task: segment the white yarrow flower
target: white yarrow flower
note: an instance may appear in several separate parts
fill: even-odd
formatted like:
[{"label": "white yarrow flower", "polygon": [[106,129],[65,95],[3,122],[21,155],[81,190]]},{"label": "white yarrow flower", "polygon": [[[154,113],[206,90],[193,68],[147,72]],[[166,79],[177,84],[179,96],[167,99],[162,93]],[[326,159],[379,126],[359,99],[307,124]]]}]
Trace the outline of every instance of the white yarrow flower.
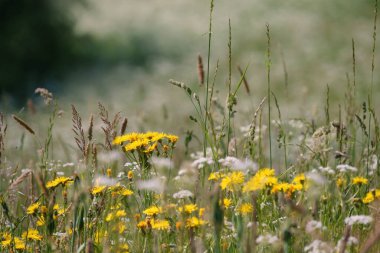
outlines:
[{"label": "white yarrow flower", "polygon": [[315,240],[308,245],[304,247],[304,252],[311,253],[332,253],[333,251],[333,250],[327,243],[320,240]]},{"label": "white yarrow flower", "polygon": [[274,235],[267,234],[265,235],[261,235],[257,237],[256,242],[256,243],[261,244],[271,244],[275,243],[280,240],[279,239],[278,237]]},{"label": "white yarrow flower", "polygon": [[345,218],[345,224],[352,226],[352,225],[357,224],[361,224],[366,225],[372,222],[373,220],[374,219],[370,216],[362,215],[355,215]]},{"label": "white yarrow flower", "polygon": [[191,191],[187,190],[182,190],[180,191],[179,191],[173,194],[173,198],[177,199],[181,199],[189,197],[193,197],[193,193]]},{"label": "white yarrow flower", "polygon": [[337,165],[336,169],[340,172],[344,173],[347,172],[356,172],[359,170],[355,167],[351,166],[347,164],[339,164],[341,165]]},{"label": "white yarrow flower", "polygon": [[305,229],[307,233],[311,233],[315,231],[316,230],[320,230],[324,229],[324,228],[321,222],[320,221],[312,220],[310,221],[306,224],[306,225]]}]

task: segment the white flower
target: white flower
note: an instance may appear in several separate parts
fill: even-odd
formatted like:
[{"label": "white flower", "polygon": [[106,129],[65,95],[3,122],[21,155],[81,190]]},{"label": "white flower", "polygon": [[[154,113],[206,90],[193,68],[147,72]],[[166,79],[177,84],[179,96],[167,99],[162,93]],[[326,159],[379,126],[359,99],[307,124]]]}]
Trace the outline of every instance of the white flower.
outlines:
[{"label": "white flower", "polygon": [[173,198],[177,199],[181,199],[189,197],[193,197],[193,193],[191,191],[187,190],[182,190],[180,191],[179,191],[173,194]]},{"label": "white flower", "polygon": [[58,171],[56,172],[57,176],[64,176],[64,172],[60,171]]},{"label": "white flower", "polygon": [[73,167],[75,164],[71,162],[67,163],[66,163],[62,165],[63,168],[68,167]]},{"label": "white flower", "polygon": [[350,225],[359,224],[363,224],[365,225],[370,223],[374,220],[373,219],[371,216],[361,215],[355,215],[345,218],[345,224]]},{"label": "white flower", "polygon": [[153,178],[148,180],[144,180],[138,181],[136,183],[137,188],[156,192],[157,193],[161,193],[164,191],[165,187],[165,179],[161,177],[162,178]]},{"label": "white flower", "polygon": [[206,164],[210,165],[214,163],[215,162],[211,159],[213,158],[206,157],[203,157],[199,158],[193,161],[192,166],[192,167],[200,169],[204,167]]},{"label": "white flower", "polygon": [[243,161],[242,161],[235,157],[229,156],[226,157],[221,159],[220,158],[218,162],[223,166],[231,168],[232,170],[236,170],[245,171],[251,169],[254,171],[256,171],[258,167],[256,163],[253,162],[247,158]]},{"label": "white flower", "polygon": [[170,169],[173,168],[173,162],[170,160],[172,159],[166,158],[152,157],[152,163],[155,167],[162,168],[166,168]]},{"label": "white flower", "polygon": [[256,243],[261,244],[271,244],[275,243],[279,240],[277,236],[268,234],[264,235],[261,235],[257,237],[256,242]]},{"label": "white flower", "polygon": [[323,176],[318,173],[314,172],[310,172],[306,174],[306,178],[312,181],[317,185],[320,185],[321,186],[325,184],[326,180]]},{"label": "white flower", "polygon": [[324,167],[320,166],[319,168],[319,172],[320,170],[323,174],[324,173],[332,175],[335,174],[335,171],[331,169],[331,168],[327,166],[328,167]]},{"label": "white flower", "polygon": [[99,175],[95,177],[94,182],[94,186],[111,186],[116,185],[118,181],[115,179],[107,177],[102,175]]},{"label": "white flower", "polygon": [[357,168],[346,164],[339,164],[341,165],[337,165],[336,169],[340,172],[344,173],[347,172],[357,172],[358,170]]},{"label": "white flower", "polygon": [[311,233],[316,230],[322,229],[324,228],[321,222],[320,221],[312,220],[310,221],[309,221],[306,225],[305,229],[307,233]]},{"label": "white flower", "polygon": [[319,240],[315,240],[308,245],[304,247],[304,252],[313,253],[332,253],[333,251],[333,249],[325,242]]}]

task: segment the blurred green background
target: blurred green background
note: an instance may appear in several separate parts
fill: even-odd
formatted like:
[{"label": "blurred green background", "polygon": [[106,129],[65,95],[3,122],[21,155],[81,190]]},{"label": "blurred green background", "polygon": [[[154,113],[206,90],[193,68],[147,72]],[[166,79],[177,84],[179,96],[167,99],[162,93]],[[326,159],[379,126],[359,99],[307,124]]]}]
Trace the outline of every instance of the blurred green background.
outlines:
[{"label": "blurred green background", "polygon": [[[169,78],[178,79],[197,89],[196,57],[199,53],[205,58],[207,54],[207,38],[209,11],[209,1],[169,0],[114,0],[110,1],[94,0],[69,1],[29,0],[0,0],[0,89],[3,108],[12,105],[19,109],[32,97],[35,87],[46,87],[66,103],[80,103],[89,108],[99,100],[117,110],[132,108],[140,114],[144,111],[149,114],[161,109],[181,106],[184,114],[189,108],[182,104],[183,94],[166,84]],[[365,97],[371,76],[371,63],[374,1],[321,0],[317,1],[301,0],[278,1],[240,0],[236,1],[216,0],[214,13],[211,70],[215,70],[217,59],[220,65],[216,88],[223,94],[228,76],[226,71],[228,64],[228,18],[232,22],[233,81],[237,82],[239,76],[236,65],[244,67],[248,64],[247,78],[253,91],[252,95],[240,94],[240,105],[247,105],[250,111],[265,95],[266,81],[265,58],[266,43],[265,24],[270,23],[272,40],[272,81],[274,91],[290,112],[295,111],[307,114],[323,99],[326,85],[330,85],[332,97],[344,97],[342,90],[347,83],[346,74],[352,75],[352,60],[351,39],[356,41],[358,90]],[[284,85],[284,64],[288,73],[288,87]],[[311,106],[300,108],[300,104]]]}]

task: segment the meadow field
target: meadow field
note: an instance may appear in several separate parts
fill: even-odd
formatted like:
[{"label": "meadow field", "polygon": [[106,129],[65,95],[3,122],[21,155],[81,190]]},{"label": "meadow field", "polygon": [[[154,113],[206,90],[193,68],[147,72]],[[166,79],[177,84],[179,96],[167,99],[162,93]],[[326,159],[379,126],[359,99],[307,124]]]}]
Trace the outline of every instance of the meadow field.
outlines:
[{"label": "meadow field", "polygon": [[[77,6],[70,11],[76,19],[76,33],[90,33],[104,43],[101,54],[112,61],[112,66],[99,62],[88,68],[75,69],[61,81],[59,89],[52,86],[37,88],[24,107],[10,107],[1,102],[0,128],[0,252],[193,252],[284,252],[329,253],[380,252],[380,174],[379,71],[377,28],[378,10],[377,1],[308,1],[290,0],[285,2],[249,0],[233,1],[171,1],[167,0],[135,1],[110,1],[88,0],[84,6]],[[115,48],[122,48],[134,56],[128,62],[113,57],[120,53]]]}]

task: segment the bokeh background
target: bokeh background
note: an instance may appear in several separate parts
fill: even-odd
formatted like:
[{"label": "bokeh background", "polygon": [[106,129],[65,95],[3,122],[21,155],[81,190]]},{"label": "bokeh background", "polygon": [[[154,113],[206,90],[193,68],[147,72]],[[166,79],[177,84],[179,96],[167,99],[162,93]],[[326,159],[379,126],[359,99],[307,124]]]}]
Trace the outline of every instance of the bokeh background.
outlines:
[{"label": "bokeh background", "polygon": [[[163,122],[161,128],[173,127],[173,120],[186,120],[192,109],[182,92],[167,83],[170,78],[182,81],[202,93],[197,77],[197,55],[201,54],[206,61],[208,39],[209,1],[169,0],[150,0],[146,1],[132,0],[83,0],[79,1],[63,0],[52,1],[46,0],[0,0],[0,89],[2,110],[22,110],[28,100],[37,101],[38,96],[34,94],[35,87],[44,87],[52,91],[64,111],[70,111],[70,104],[76,104],[84,114],[96,110],[98,100],[113,111],[123,111],[130,119],[131,125],[140,128],[156,124],[165,118],[167,123]],[[343,102],[348,75],[352,83],[352,38],[356,47],[357,89],[364,102],[371,80],[372,40],[374,9],[374,1],[335,0],[331,1],[290,0],[286,1],[270,0],[265,1],[255,0],[216,0],[213,18],[213,29],[211,63],[212,76],[219,59],[219,67],[216,85],[223,105],[225,100],[226,85],[228,78],[228,19],[232,21],[232,55],[233,84],[239,80],[238,64],[244,69],[248,64],[247,79],[251,87],[251,94],[246,94],[242,88],[238,94],[238,110],[244,113],[252,113],[266,93],[266,23],[271,26],[272,54],[272,86],[285,115],[289,117],[301,117],[323,113],[322,103],[325,99],[326,85],[329,84],[333,111]],[[377,56],[374,80],[377,88],[378,81],[377,68],[379,61]],[[284,65],[288,75],[287,86],[285,80]],[[379,89],[375,88],[375,99]]]}]

